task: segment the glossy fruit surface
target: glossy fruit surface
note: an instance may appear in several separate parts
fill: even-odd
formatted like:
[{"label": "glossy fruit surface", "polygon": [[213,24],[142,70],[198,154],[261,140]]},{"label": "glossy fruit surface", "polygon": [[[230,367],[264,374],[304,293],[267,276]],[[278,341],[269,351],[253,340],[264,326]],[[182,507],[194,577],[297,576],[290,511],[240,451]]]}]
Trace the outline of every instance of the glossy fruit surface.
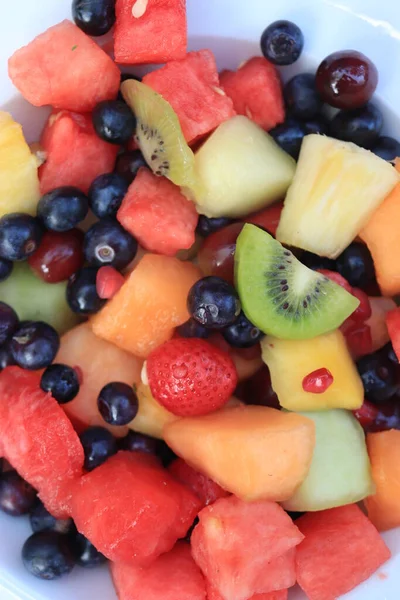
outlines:
[{"label": "glossy fruit surface", "polygon": [[188,310],[192,317],[201,324],[210,329],[221,329],[233,323],[239,315],[240,311],[240,303],[238,295],[234,287],[219,277],[210,276],[203,278],[193,285],[188,295]]},{"label": "glossy fruit surface", "polygon": [[108,217],[115,217],[123,199],[128,189],[129,185],[125,177],[117,173],[109,173],[98,176],[92,183],[88,193],[90,207],[95,215],[99,218]]},{"label": "glossy fruit surface", "polygon": [[98,104],[93,111],[92,115],[93,125],[98,136],[105,141],[114,144],[122,145],[129,141],[136,129],[136,118],[126,102],[117,101],[104,101]]},{"label": "glossy fruit surface", "polygon": [[126,383],[118,382],[111,382],[101,389],[98,399],[98,405],[99,411],[105,421],[109,424],[119,426],[126,425],[134,419],[138,411],[138,398],[133,388]]},{"label": "glossy fruit surface", "polygon": [[216,232],[212,233],[204,242],[199,251],[198,256],[199,266],[205,275],[214,275],[220,277],[233,284],[234,276],[234,257],[237,237],[243,228],[244,223],[233,223]]},{"label": "glossy fruit surface", "polygon": [[25,543],[22,549],[22,559],[25,567],[33,576],[46,580],[53,580],[69,573],[73,568],[75,564],[66,536],[62,534],[52,531],[44,531],[32,534]]},{"label": "glossy fruit surface", "polygon": [[9,471],[2,474],[0,481],[0,510],[12,516],[20,516],[29,512],[35,502],[37,494],[36,490],[19,476],[16,471]]},{"label": "glossy fruit surface", "polygon": [[88,198],[82,191],[77,188],[70,186],[64,186],[55,189],[45,194],[38,203],[37,212],[38,217],[46,228],[52,231],[63,232],[71,230],[79,224],[86,216],[88,212]]},{"label": "glossy fruit surface", "polygon": [[57,283],[66,280],[83,266],[84,258],[82,247],[83,241],[83,233],[78,229],[74,229],[62,233],[50,231],[45,232],[43,236],[39,247],[33,255],[29,257],[28,262],[33,271],[46,282],[51,283]]},{"label": "glossy fruit surface", "polygon": [[84,450],[85,458],[84,467],[86,471],[91,471],[102,464],[111,456],[117,452],[117,444],[115,439],[109,431],[101,427],[91,427],[87,429],[79,436]]},{"label": "glossy fruit surface", "polygon": [[316,88],[315,76],[311,73],[301,73],[296,75],[287,82],[284,88],[284,96],[287,108],[294,117],[307,121],[314,118],[319,114],[322,107],[322,100]]},{"label": "glossy fruit surface", "polygon": [[0,302],[0,345],[2,345],[10,338],[13,333],[17,328],[19,324],[19,320],[17,315],[13,308],[4,302]]},{"label": "glossy fruit surface", "polygon": [[295,62],[299,57],[302,51],[304,43],[304,38],[302,33],[298,26],[291,22],[286,20],[280,20],[274,22],[267,27],[263,33],[261,39],[261,50],[265,57],[273,63],[277,65],[289,65]]},{"label": "glossy fruit surface", "polygon": [[105,34],[111,29],[115,22],[115,0],[73,0],[72,5],[72,16],[77,26],[89,36],[101,36]]},{"label": "glossy fruit surface", "polygon": [[364,106],[371,98],[377,86],[378,80],[378,72],[376,67],[366,56],[359,52],[352,50],[343,50],[332,54],[325,58],[319,66],[317,71],[316,82],[318,90],[321,96],[326,103],[336,108],[349,110]]},{"label": "glossy fruit surface", "polygon": [[38,220],[29,215],[22,213],[12,213],[4,215],[0,220],[0,257],[10,261],[19,261],[24,260],[34,253],[39,245],[43,234],[43,230]]},{"label": "glossy fruit surface", "polygon": [[99,267],[107,265],[119,269],[125,268],[134,258],[136,254],[138,246],[136,239],[116,221],[108,216],[93,224],[85,234],[84,245],[84,253],[87,261],[91,266]]},{"label": "glossy fruit surface", "polygon": [[46,369],[42,375],[40,385],[43,390],[51,393],[51,394],[60,404],[64,404],[73,400],[79,392],[80,387],[79,382],[79,377],[77,371],[67,365],[61,364],[53,364],[46,368]]},{"label": "glossy fruit surface", "polygon": [[370,103],[358,109],[340,111],[334,117],[330,123],[329,132],[331,136],[340,140],[351,142],[366,149],[372,149],[377,142],[383,126],[383,116],[380,110],[374,104]]},{"label": "glossy fruit surface", "polygon": [[10,349],[14,360],[22,368],[30,370],[35,370],[47,367],[54,360],[60,345],[59,335],[53,327],[43,322],[23,321],[13,335],[10,342]]},{"label": "glossy fruit surface", "polygon": [[98,269],[94,267],[83,267],[72,276],[69,280],[67,288],[67,301],[72,311],[85,316],[91,314],[98,312],[106,302],[98,296],[96,285],[96,278]]},{"label": "glossy fruit surface", "polygon": [[118,155],[115,167],[115,171],[119,174],[124,177],[128,184],[132,182],[136,176],[140,168],[144,167],[147,168],[147,164],[140,150],[133,150],[124,152]]}]

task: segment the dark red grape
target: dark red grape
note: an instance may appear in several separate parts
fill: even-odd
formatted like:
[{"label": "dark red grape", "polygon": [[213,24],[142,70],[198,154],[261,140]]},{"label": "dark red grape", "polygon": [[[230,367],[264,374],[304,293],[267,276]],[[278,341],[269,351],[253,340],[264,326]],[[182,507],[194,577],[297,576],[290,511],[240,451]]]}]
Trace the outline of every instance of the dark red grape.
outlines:
[{"label": "dark red grape", "polygon": [[83,248],[83,232],[77,229],[73,229],[67,232],[55,232],[49,231],[44,234],[40,245],[38,249],[28,260],[29,264],[36,274],[48,283],[56,283],[66,280],[74,273],[82,267],[84,261]]},{"label": "dark red grape", "polygon": [[215,275],[220,277],[233,284],[234,274],[234,257],[236,246],[236,240],[245,223],[234,223],[210,235],[204,242],[199,251],[198,256],[199,266],[205,275]]},{"label": "dark red grape", "polygon": [[377,86],[378,80],[378,72],[375,66],[366,56],[359,52],[352,50],[346,50],[335,52],[324,59],[318,68],[317,72],[316,81],[317,88],[324,101],[334,107],[342,109],[354,109],[364,106],[371,98]]},{"label": "dark red grape", "polygon": [[394,399],[384,404],[377,406],[365,400],[361,408],[353,413],[366,432],[376,432],[394,429],[400,430],[400,399],[396,396]]},{"label": "dark red grape", "polygon": [[263,365],[251,378],[241,384],[238,388],[235,393],[239,398],[247,404],[265,406],[279,409],[280,406],[278,398],[272,387],[271,379],[269,370],[267,366]]}]

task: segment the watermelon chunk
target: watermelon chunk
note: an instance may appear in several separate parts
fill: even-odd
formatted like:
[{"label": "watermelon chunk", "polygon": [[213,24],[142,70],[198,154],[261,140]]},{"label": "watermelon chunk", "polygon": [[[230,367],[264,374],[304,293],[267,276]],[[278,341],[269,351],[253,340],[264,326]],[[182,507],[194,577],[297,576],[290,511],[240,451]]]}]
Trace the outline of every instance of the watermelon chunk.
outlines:
[{"label": "watermelon chunk", "polygon": [[90,114],[80,114],[66,111],[62,111],[51,115],[43,131],[41,139],[41,145],[47,155],[46,162],[39,168],[40,188],[43,195],[57,187],[66,186],[74,186],[87,193],[92,182],[98,175],[113,171],[118,150],[118,146],[106,143],[96,135]]},{"label": "watermelon chunk", "polygon": [[386,322],[390,339],[392,343],[394,351],[399,361],[400,361],[400,306],[386,313]]},{"label": "watermelon chunk", "polygon": [[180,250],[188,249],[194,244],[198,215],[194,204],[183,196],[178,187],[164,177],[158,177],[145,168],[141,168],[130,186],[117,215],[119,221],[139,242],[144,249],[169,256],[173,256]]},{"label": "watermelon chunk", "polygon": [[334,600],[339,596],[348,592],[368,578],[385,562],[390,558],[391,553],[375,528],[357,505],[348,505],[343,507],[307,514],[296,520],[296,524],[305,537],[304,541],[298,546],[296,554],[296,565],[297,581],[310,600]]},{"label": "watermelon chunk", "polygon": [[199,569],[192,558],[189,545],[183,542],[178,542],[172,550],[156,559],[149,568],[145,568],[119,563],[112,563],[110,567],[113,580],[118,596],[121,600],[177,600],[206,600],[205,582]]},{"label": "watermelon chunk", "polygon": [[[257,594],[248,600],[287,600],[288,594],[288,590],[281,590],[262,594]],[[219,593],[215,588],[212,588],[207,582],[206,586],[207,592],[207,600],[223,600],[222,596]]]},{"label": "watermelon chunk", "polygon": [[120,71],[109,56],[89,37],[70,21],[65,20],[44,32],[27,45],[16,51],[9,60],[8,70],[11,80],[27,101],[36,106],[51,105],[56,108],[80,112],[91,111],[98,102],[116,98],[120,83]]},{"label": "watermelon chunk", "polygon": [[214,56],[210,50],[202,50],[188,53],[183,60],[172,61],[163,67],[148,74],[143,78],[143,82],[163,96],[171,105],[179,118],[183,133],[189,144],[211,132],[220,124],[236,114],[231,99],[227,97],[220,87],[218,74]]},{"label": "watermelon chunk", "polygon": [[172,549],[177,540],[185,536],[200,508],[200,501],[192,492],[177,482],[156,462],[138,452],[120,452],[98,468],[82,477],[74,487],[72,502],[72,515],[78,530],[82,533],[110,560],[124,562],[132,565],[149,566],[159,555]]},{"label": "watermelon chunk", "polygon": [[302,541],[303,537],[290,518],[278,504],[267,501],[246,503],[233,496],[217,500],[214,504],[203,509],[198,515],[200,521],[192,533],[191,540],[193,557],[212,587],[216,589],[224,600],[247,600],[256,594],[285,589],[295,584],[294,547]]},{"label": "watermelon chunk", "polygon": [[208,506],[220,498],[226,497],[230,495],[227,491],[223,490],[219,485],[209,478],[191,467],[182,459],[179,458],[171,463],[168,470],[172,476],[183,484],[188,486],[197,496],[202,501],[202,507]]},{"label": "watermelon chunk", "polygon": [[69,420],[60,406],[51,396],[40,389],[40,374],[23,370],[18,367],[8,367],[0,373],[0,437],[5,457],[26,481],[38,490],[41,499],[51,513],[58,518],[67,518],[70,514],[71,487],[74,481],[82,474],[84,455],[80,441]]},{"label": "watermelon chunk", "polygon": [[263,57],[253,57],[245,63],[235,72],[227,70],[220,73],[220,85],[228,96],[232,99],[234,108],[237,113],[248,117],[260,126],[268,131],[277,125],[283,123],[285,115],[281,81],[276,67]]},{"label": "watermelon chunk", "polygon": [[116,21],[114,33],[114,53],[116,62],[122,64],[139,64],[162,63],[183,58],[186,54],[187,38],[186,0],[141,0],[116,0]]}]

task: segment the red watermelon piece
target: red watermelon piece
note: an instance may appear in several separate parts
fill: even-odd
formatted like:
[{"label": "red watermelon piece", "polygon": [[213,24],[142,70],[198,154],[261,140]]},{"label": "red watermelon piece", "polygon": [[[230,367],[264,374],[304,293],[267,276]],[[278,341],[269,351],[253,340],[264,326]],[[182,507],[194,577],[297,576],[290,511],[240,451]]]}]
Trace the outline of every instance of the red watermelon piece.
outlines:
[{"label": "red watermelon piece", "polygon": [[179,458],[172,462],[168,469],[172,476],[179,481],[190,488],[197,496],[202,501],[202,508],[213,503],[220,498],[226,497],[230,495],[230,493],[222,489],[219,485],[209,478],[191,467],[182,459]]},{"label": "red watermelon piece", "polygon": [[25,480],[38,490],[40,497],[50,512],[58,518],[67,518],[70,514],[70,500],[72,484],[82,474],[84,455],[80,441],[63,409],[51,396],[40,389],[40,374],[26,371],[16,367],[8,367],[0,373],[0,435],[5,457]]},{"label": "red watermelon piece", "polygon": [[[288,596],[288,590],[280,590],[276,591],[262,594],[257,594],[253,596],[248,600],[287,600]],[[219,593],[215,588],[212,588],[207,582],[206,586],[207,592],[207,600],[223,600],[222,596]]]},{"label": "red watermelon piece", "polygon": [[234,108],[237,113],[248,117],[267,131],[284,121],[285,117],[284,103],[280,78],[276,67],[263,57],[253,57],[245,63],[235,72],[227,70],[220,73],[220,84],[228,96],[232,99]]},{"label": "red watermelon piece", "polygon": [[172,550],[158,557],[147,569],[121,563],[112,563],[110,569],[119,600],[166,600],[206,600],[205,581],[199,569],[192,558],[189,544],[179,541]]},{"label": "red watermelon piece", "polygon": [[65,111],[50,115],[41,137],[41,145],[47,155],[46,161],[39,169],[40,186],[42,195],[60,186],[74,186],[87,193],[92,181],[101,174],[111,172],[114,168],[118,150],[118,146],[106,143],[96,135],[90,114],[81,114]]},{"label": "red watermelon piece", "polygon": [[211,132],[220,124],[236,114],[231,99],[227,97],[220,87],[218,74],[214,54],[209,50],[202,50],[188,53],[184,59],[170,62],[163,67],[148,74],[143,78],[143,82],[163,96],[171,105],[179,118],[183,133],[189,144]]},{"label": "red watermelon piece", "polygon": [[162,63],[183,58],[186,54],[187,40],[186,0],[116,0],[116,22],[114,32],[114,54],[116,62],[122,64],[139,64]]},{"label": "red watermelon piece", "polygon": [[333,600],[348,592],[367,579],[385,562],[391,557],[390,551],[376,529],[356,504],[307,514],[296,520],[296,524],[305,537],[304,541],[298,546],[296,554],[296,570],[298,583],[310,600]]},{"label": "red watermelon piece", "polygon": [[130,186],[117,215],[118,220],[124,228],[130,232],[139,242],[143,248],[151,252],[172,256],[179,250],[189,249],[194,243],[198,216],[194,203],[185,198],[178,187],[164,177],[157,177],[148,169],[142,167]]},{"label": "red watermelon piece", "polygon": [[11,80],[27,101],[36,106],[51,105],[56,108],[84,112],[92,110],[98,102],[116,98],[120,83],[120,71],[109,56],[89,37],[70,21],[65,20],[44,32],[27,45],[16,51],[9,60],[8,70]]},{"label": "red watermelon piece", "polygon": [[283,208],[283,202],[278,202],[280,203],[275,204],[250,215],[245,218],[246,223],[251,223],[265,229],[269,232],[275,237],[280,220],[281,215]]},{"label": "red watermelon piece", "polygon": [[392,343],[395,354],[400,362],[400,307],[390,310],[386,315],[386,322],[390,339]]},{"label": "red watermelon piece", "polygon": [[72,504],[72,515],[79,531],[85,535],[103,554],[113,561],[142,566],[149,566],[159,555],[172,549],[177,540],[185,536],[199,510],[200,502],[188,489],[177,482],[158,463],[139,453],[120,452],[105,463],[86,475],[74,486]]},{"label": "red watermelon piece", "polygon": [[212,587],[216,589],[224,600],[247,600],[256,594],[286,589],[295,583],[294,547],[302,541],[303,537],[288,515],[278,504],[268,501],[261,501],[246,503],[233,496],[219,500],[199,512],[199,523],[192,532],[191,540],[193,557]]}]

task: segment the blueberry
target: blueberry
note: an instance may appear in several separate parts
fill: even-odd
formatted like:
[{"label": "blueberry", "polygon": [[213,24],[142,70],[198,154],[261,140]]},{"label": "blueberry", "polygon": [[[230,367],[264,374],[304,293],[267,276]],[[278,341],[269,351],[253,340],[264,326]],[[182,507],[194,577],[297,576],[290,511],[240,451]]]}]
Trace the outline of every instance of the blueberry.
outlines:
[{"label": "blueberry", "polygon": [[194,319],[190,318],[189,320],[184,323],[176,329],[177,333],[182,337],[189,338],[199,338],[206,339],[211,335],[211,331]]},{"label": "blueberry", "polygon": [[62,364],[51,364],[42,374],[40,386],[44,391],[49,392],[58,403],[63,404],[70,402],[78,395],[80,387],[78,375],[72,367]]},{"label": "blueberry", "polygon": [[132,111],[126,103],[118,100],[112,101],[101,101],[94,109],[92,115],[93,125],[98,136],[106,142],[121,145],[127,143],[134,134],[136,127],[136,119]]},{"label": "blueberry", "polygon": [[15,365],[16,363],[12,355],[10,348],[10,344],[8,343],[0,347],[0,372],[4,369],[9,366]]},{"label": "blueberry", "polygon": [[86,537],[79,533],[77,533],[71,541],[71,548],[76,564],[85,568],[93,568],[105,563],[107,560],[105,556],[98,551],[95,547]]},{"label": "blueberry", "polygon": [[71,572],[75,564],[74,558],[69,544],[67,536],[53,531],[43,531],[33,534],[27,539],[22,548],[22,558],[25,568],[33,575],[44,580],[53,580]]},{"label": "blueberry", "polygon": [[233,323],[240,313],[241,307],[237,293],[233,286],[221,278],[214,276],[209,276],[201,279],[193,285],[189,292],[187,304],[189,312],[194,319],[204,326],[211,329],[221,329]]},{"label": "blueberry", "polygon": [[87,471],[91,471],[102,464],[111,456],[117,452],[117,442],[110,432],[104,428],[96,426],[87,429],[79,435],[84,451],[85,456],[84,467]]},{"label": "blueberry", "polygon": [[70,534],[74,529],[74,525],[72,519],[57,519],[49,513],[41,501],[37,499],[29,514],[29,519],[32,531],[35,533],[42,531],[53,531],[64,534]]},{"label": "blueberry", "polygon": [[26,322],[22,322],[11,338],[10,345],[12,356],[16,363],[22,368],[30,370],[36,370],[44,368],[51,364],[57,353],[60,345],[60,341],[58,333],[52,326],[40,321],[37,322],[30,321]]},{"label": "blueberry", "polygon": [[354,242],[336,259],[337,271],[348,281],[351,286],[360,288],[364,290],[369,286],[375,282],[375,273],[374,264],[370,253],[367,247],[363,243]]},{"label": "blueberry", "polygon": [[321,257],[308,251],[304,251],[300,257],[300,261],[309,268],[313,270],[325,269],[326,270],[336,271],[337,269],[335,260],[325,257]]},{"label": "blueberry", "polygon": [[239,348],[249,348],[255,345],[260,341],[264,334],[252,323],[246,317],[242,311],[235,322],[223,330],[222,334],[224,338],[231,346]]},{"label": "blueberry", "polygon": [[287,107],[291,114],[295,117],[304,120],[309,120],[314,118],[320,113],[323,103],[316,88],[315,81],[315,75],[310,73],[302,73],[295,76],[288,81],[284,88],[284,96]]},{"label": "blueberry", "polygon": [[12,516],[20,516],[29,513],[35,502],[37,495],[37,493],[35,489],[21,478],[16,471],[7,471],[1,475],[0,482],[0,509],[4,512]]},{"label": "blueberry", "polygon": [[73,0],[72,5],[72,16],[76,25],[89,36],[101,36],[105,34],[111,29],[115,22],[115,0]]},{"label": "blueberry", "polygon": [[43,233],[43,229],[38,220],[31,216],[23,213],[11,213],[0,218],[0,258],[10,261],[19,261],[24,260],[34,253],[39,246]]},{"label": "blueberry", "polygon": [[387,354],[384,350],[362,357],[357,363],[357,368],[362,380],[366,398],[371,402],[379,404],[385,402],[391,398],[396,394],[398,386],[397,381],[397,366],[388,358]]},{"label": "blueberry", "polygon": [[109,217],[115,217],[129,186],[125,178],[117,173],[109,173],[98,176],[92,183],[88,192],[90,206],[93,212],[98,218]]},{"label": "blueberry", "polygon": [[134,180],[140,168],[146,167],[148,166],[140,150],[135,150],[131,151],[127,151],[120,154],[117,158],[115,167],[115,171],[119,174],[124,177],[129,185]]},{"label": "blueberry", "polygon": [[221,217],[213,218],[209,218],[204,215],[199,216],[198,224],[196,229],[196,233],[203,237],[207,237],[211,234],[227,226],[234,222],[234,220],[229,218]]},{"label": "blueberry", "polygon": [[320,116],[320,117],[308,121],[303,123],[303,126],[305,130],[306,135],[313,134],[327,135],[329,128],[329,124],[324,118]]},{"label": "blueberry", "polygon": [[383,126],[383,117],[381,111],[370,103],[359,109],[338,112],[330,123],[330,135],[338,139],[355,143],[359,146],[369,149],[373,147],[378,141],[381,130]]},{"label": "blueberry", "polygon": [[84,254],[87,261],[90,265],[99,267],[104,266],[111,266],[117,269],[123,269],[133,260],[137,252],[138,245],[136,239],[116,221],[108,217],[101,220],[91,226],[85,235],[84,242]]},{"label": "blueberry", "polygon": [[37,215],[47,229],[58,232],[63,232],[68,231],[76,227],[86,216],[88,212],[89,204],[87,196],[77,188],[70,186],[64,186],[55,189],[42,196],[38,204],[37,211]]},{"label": "blueberry", "polygon": [[118,382],[111,382],[103,387],[99,394],[97,402],[99,411],[104,420],[111,425],[121,426],[126,425],[132,421],[137,414],[139,405],[137,396],[133,388],[126,383]]},{"label": "blueberry", "polygon": [[144,452],[150,454],[157,454],[158,448],[158,440],[149,436],[130,430],[126,436],[118,441],[118,445],[119,449],[129,451],[138,452]]},{"label": "blueberry", "polygon": [[75,273],[68,281],[66,297],[69,305],[72,311],[78,314],[85,316],[98,312],[104,305],[106,301],[98,296],[96,288],[96,278],[98,269],[94,267],[84,267]]},{"label": "blueberry", "polygon": [[5,281],[11,274],[13,268],[13,264],[12,261],[5,259],[0,257],[0,282]]},{"label": "blueberry", "polygon": [[393,138],[388,136],[380,136],[373,147],[372,152],[381,158],[387,161],[393,161],[395,158],[400,156],[400,142]]},{"label": "blueberry", "polygon": [[290,21],[284,20],[278,20],[269,25],[262,34],[261,41],[261,48],[262,52],[267,59],[274,64],[279,65],[289,65],[294,63],[299,57],[303,49],[304,43],[304,37],[299,27]]},{"label": "blueberry", "polygon": [[10,337],[17,328],[19,324],[19,320],[17,315],[15,311],[7,304],[3,302],[0,302],[0,345],[4,344]]},{"label": "blueberry", "polygon": [[278,145],[286,152],[296,160],[298,158],[300,151],[302,142],[304,137],[307,133],[304,124],[292,118],[288,118],[283,124],[277,126],[268,132],[275,140]]},{"label": "blueberry", "polygon": [[177,457],[177,456],[173,451],[164,441],[160,440],[157,454],[161,461],[164,467],[167,468]]}]

